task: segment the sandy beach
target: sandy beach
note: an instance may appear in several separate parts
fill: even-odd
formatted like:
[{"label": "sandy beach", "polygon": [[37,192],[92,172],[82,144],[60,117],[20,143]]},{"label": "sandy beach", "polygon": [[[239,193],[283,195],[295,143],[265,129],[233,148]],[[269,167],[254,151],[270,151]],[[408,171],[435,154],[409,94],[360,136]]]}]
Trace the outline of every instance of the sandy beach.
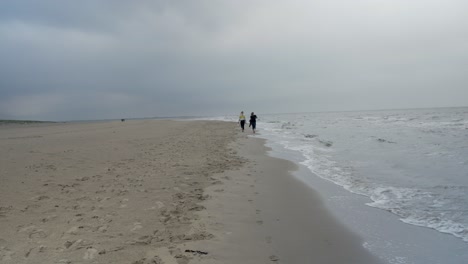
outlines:
[{"label": "sandy beach", "polygon": [[107,263],[156,264],[215,263],[353,263],[368,264],[380,262],[362,247],[362,241],[331,217],[313,190],[293,178],[288,172],[296,169],[295,165],[288,161],[269,157],[263,140],[240,133],[236,123],[205,121],[132,120],[124,122],[109,122],[30,125],[5,125],[0,128],[0,263]]}]

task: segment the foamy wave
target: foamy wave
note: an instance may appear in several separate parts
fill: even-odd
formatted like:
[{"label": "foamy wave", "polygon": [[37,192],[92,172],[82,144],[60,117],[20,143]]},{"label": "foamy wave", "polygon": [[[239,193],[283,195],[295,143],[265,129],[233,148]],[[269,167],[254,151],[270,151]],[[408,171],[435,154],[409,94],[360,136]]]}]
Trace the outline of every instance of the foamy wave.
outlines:
[{"label": "foamy wave", "polygon": [[192,120],[199,120],[216,121],[221,121],[232,122],[236,122],[238,121],[238,117],[234,116],[216,116],[212,117],[205,117],[195,118]]},{"label": "foamy wave", "polygon": [[462,239],[466,242],[468,242],[468,227],[450,220],[445,220],[438,217],[433,217],[429,218],[417,216],[413,216],[405,218],[401,218],[402,221],[406,223],[415,225],[419,226],[428,227],[439,231],[439,232],[451,234]]},{"label": "foamy wave", "polygon": [[[468,202],[466,181],[456,177],[456,168],[463,169],[468,163],[460,153],[466,153],[462,140],[453,146],[433,140],[446,138],[447,134],[466,135],[462,129],[467,129],[468,119],[447,115],[442,118],[432,113],[422,114],[416,113],[389,115],[381,115],[375,112],[375,115],[351,115],[347,116],[327,114],[319,118],[314,115],[286,116],[282,122],[280,117],[275,117],[273,121],[262,124],[263,134],[268,139],[286,149],[299,152],[304,159],[301,163],[318,176],[334,183],[351,192],[367,196],[373,201],[366,205],[393,212],[405,223],[432,228],[444,233],[449,233],[468,242],[468,212],[465,207]],[[430,162],[438,162],[449,169],[444,177],[437,177],[436,172],[431,172]],[[448,186],[448,179],[457,179],[456,186]],[[422,181],[427,173],[434,174],[426,181]],[[448,160],[452,161],[458,157],[457,164],[447,163]],[[378,137],[369,133],[377,133]],[[427,137],[424,133],[431,133]],[[455,165],[454,169],[448,165]],[[430,186],[432,182],[435,186]]]},{"label": "foamy wave", "polygon": [[282,123],[281,128],[284,129],[294,129],[296,125],[294,123],[290,122],[285,122],[287,123]]},{"label": "foamy wave", "polygon": [[444,233],[449,233],[463,239],[464,241],[468,242],[468,227],[460,223],[445,218],[447,214],[454,213],[443,209],[449,201],[446,201],[437,194],[412,188],[379,187],[375,189],[369,197],[374,201],[366,205],[390,211],[399,216],[401,221],[410,224],[427,227],[437,230]]}]

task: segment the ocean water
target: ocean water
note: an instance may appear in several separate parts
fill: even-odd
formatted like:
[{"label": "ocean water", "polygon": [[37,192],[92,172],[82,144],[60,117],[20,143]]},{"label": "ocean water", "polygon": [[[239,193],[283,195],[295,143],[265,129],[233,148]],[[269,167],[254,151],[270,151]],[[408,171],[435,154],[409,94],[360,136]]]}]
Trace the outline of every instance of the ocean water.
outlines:
[{"label": "ocean water", "polygon": [[[258,128],[262,138],[266,138],[273,149],[277,146],[297,153],[300,157],[299,162],[315,174],[351,192],[369,197],[371,202],[366,205],[392,212],[404,223],[426,227],[452,235],[468,243],[468,108],[437,108],[428,109],[346,112],[303,113],[289,114],[259,115]],[[235,121],[236,117],[222,117],[216,119]]]},{"label": "ocean water", "polygon": [[271,115],[262,116],[260,126],[262,136],[287,149],[299,152],[305,158],[300,162],[318,176],[341,186],[351,192],[367,196],[373,201],[366,205],[386,210],[396,215],[405,223],[432,228],[440,232],[448,233],[468,242],[468,108],[442,108],[436,109],[321,113],[310,113]]}]

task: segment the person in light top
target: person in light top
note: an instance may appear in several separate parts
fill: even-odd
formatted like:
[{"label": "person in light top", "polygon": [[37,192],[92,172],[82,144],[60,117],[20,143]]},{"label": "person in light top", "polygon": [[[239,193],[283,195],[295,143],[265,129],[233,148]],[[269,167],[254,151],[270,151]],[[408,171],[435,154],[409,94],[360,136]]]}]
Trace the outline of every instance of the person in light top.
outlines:
[{"label": "person in light top", "polygon": [[242,110],[239,117],[239,123],[241,127],[242,131],[243,132],[244,132],[244,128],[246,120],[245,115],[244,117],[244,113]]}]

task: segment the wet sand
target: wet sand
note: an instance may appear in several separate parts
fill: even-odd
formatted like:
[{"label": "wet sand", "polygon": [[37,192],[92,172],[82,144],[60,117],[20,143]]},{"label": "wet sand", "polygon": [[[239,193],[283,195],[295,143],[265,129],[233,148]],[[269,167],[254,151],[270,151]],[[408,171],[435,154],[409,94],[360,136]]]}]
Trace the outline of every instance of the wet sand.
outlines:
[{"label": "wet sand", "polygon": [[295,169],[292,163],[267,156],[262,140],[249,137],[239,131],[236,124],[210,121],[180,121],[132,120],[124,122],[54,124],[39,126],[0,126],[0,263],[130,263],[134,264],[161,263],[378,263],[361,247],[361,241],[331,218],[313,191],[293,178],[287,171]]},{"label": "wet sand", "polygon": [[296,264],[319,263],[342,264],[340,263],[370,264],[383,263],[368,252],[362,245],[361,239],[352,233],[331,216],[314,190],[293,177],[289,172],[298,169],[292,162],[267,156],[267,150],[262,139],[248,137],[243,134],[238,134],[235,148],[241,156],[247,158],[247,164],[237,171],[229,171],[216,176],[224,185],[208,187],[206,192],[213,198],[203,202],[207,209],[201,212],[201,226],[207,226],[207,231],[216,235],[214,239],[192,242],[187,245],[200,250],[212,250],[211,258],[200,258],[198,263],[283,263]]}]

